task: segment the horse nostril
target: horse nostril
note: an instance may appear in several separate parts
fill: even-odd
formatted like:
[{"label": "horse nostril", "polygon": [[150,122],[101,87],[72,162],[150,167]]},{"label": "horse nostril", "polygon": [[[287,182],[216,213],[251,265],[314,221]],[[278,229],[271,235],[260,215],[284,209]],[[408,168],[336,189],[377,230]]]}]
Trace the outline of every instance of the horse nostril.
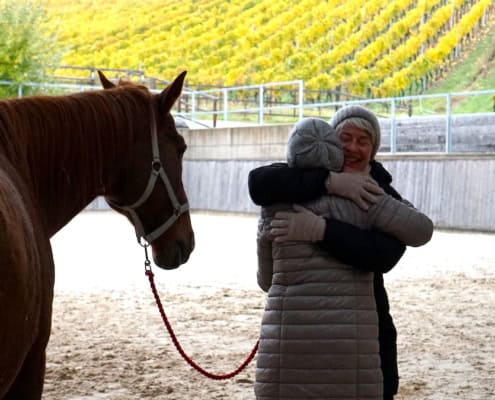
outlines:
[{"label": "horse nostril", "polygon": [[178,247],[177,255],[176,259],[179,261],[179,265],[183,264],[188,261],[190,252],[184,242],[178,242],[178,244],[177,249]]},{"label": "horse nostril", "polygon": [[181,246],[177,246],[177,250],[175,254],[174,262],[173,264],[174,268],[176,268],[183,264],[182,257],[183,259],[183,256]]},{"label": "horse nostril", "polygon": [[190,245],[190,252],[192,252],[194,250],[195,246],[195,237],[193,233],[191,234]]}]

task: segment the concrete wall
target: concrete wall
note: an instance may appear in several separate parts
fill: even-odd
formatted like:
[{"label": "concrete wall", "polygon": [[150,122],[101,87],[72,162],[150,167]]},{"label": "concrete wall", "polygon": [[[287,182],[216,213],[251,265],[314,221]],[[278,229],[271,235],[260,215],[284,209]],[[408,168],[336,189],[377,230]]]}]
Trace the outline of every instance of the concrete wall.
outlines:
[{"label": "concrete wall", "polygon": [[[397,151],[417,150],[422,153],[405,153],[387,154],[391,121],[381,120],[383,135],[382,146],[377,157],[391,173],[394,178],[393,185],[402,195],[430,217],[438,228],[495,231],[495,115],[483,115],[474,117],[453,117],[452,129],[453,149],[456,153],[446,154],[442,153],[445,147],[445,120],[441,118],[408,118],[397,121]],[[256,167],[285,159],[285,146],[291,125],[232,128],[204,130],[182,130],[188,145],[184,167],[183,179],[192,209],[237,212],[258,213],[258,208],[250,201],[247,185],[248,172]]]},{"label": "concrete wall", "polygon": [[[480,231],[495,231],[495,156],[445,155],[418,155],[416,156],[379,156],[378,158],[391,173],[394,178],[393,185],[402,195],[430,217],[438,228],[475,230]],[[192,209],[237,212],[258,213],[259,209],[250,201],[247,184],[248,174],[252,169],[270,162],[258,160],[185,160],[183,179]]]},{"label": "concrete wall", "polygon": [[[188,151],[185,158],[194,159],[251,159],[256,160],[285,159],[285,147],[292,124],[282,124],[248,127],[207,129],[201,130],[181,130],[188,144]],[[387,119],[380,119],[382,134],[380,152],[385,153],[390,151],[392,126],[396,135],[396,152],[445,152],[446,144],[447,119],[443,116],[434,117],[404,117],[393,120]],[[452,117],[450,123],[450,138],[452,145],[451,151],[465,153],[495,153],[495,112],[487,114],[459,115]]]}]

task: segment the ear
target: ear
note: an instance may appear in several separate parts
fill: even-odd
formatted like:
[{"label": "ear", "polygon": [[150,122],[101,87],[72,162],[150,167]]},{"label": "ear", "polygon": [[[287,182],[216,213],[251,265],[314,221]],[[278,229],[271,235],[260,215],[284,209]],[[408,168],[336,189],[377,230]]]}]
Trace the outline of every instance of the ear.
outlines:
[{"label": "ear", "polygon": [[172,83],[159,94],[160,104],[162,112],[168,113],[171,109],[180,95],[182,91],[184,81],[187,71],[183,71],[182,73],[178,75]]},{"label": "ear", "polygon": [[108,89],[116,87],[116,85],[106,78],[104,74],[99,70],[98,69],[98,73],[100,81],[104,89]]}]

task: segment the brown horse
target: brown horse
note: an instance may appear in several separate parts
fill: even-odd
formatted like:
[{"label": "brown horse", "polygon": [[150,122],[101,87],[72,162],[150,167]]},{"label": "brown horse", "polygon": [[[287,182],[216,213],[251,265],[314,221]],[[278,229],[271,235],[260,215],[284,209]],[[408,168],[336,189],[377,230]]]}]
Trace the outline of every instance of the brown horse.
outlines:
[{"label": "brown horse", "polygon": [[186,261],[194,247],[194,239],[182,178],[182,157],[186,147],[183,137],[178,134],[170,110],[181,93],[185,75],[184,71],[161,94],[152,94],[144,87],[129,83],[113,84],[100,74],[104,90],[61,96],[38,96],[0,101],[0,359],[0,399],[41,399],[45,368],[45,351],[50,332],[54,281],[54,266],[49,239],[98,196],[104,196],[112,207],[128,217],[135,227],[138,240],[150,242],[155,263],[166,269],[175,268]]}]

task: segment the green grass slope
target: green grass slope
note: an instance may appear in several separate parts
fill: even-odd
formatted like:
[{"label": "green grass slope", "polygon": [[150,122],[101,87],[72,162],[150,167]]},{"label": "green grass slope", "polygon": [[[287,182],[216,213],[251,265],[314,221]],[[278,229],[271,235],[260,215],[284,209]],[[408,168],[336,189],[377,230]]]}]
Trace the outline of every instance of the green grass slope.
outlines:
[{"label": "green grass slope", "polygon": [[[491,19],[487,24],[482,33],[472,44],[469,49],[465,49],[462,57],[453,64],[424,94],[451,93],[459,93],[477,91],[495,90],[495,19]],[[494,98],[495,94],[491,94],[466,97],[460,96],[453,96],[453,106],[457,112],[470,112],[493,111],[495,106]]]}]

